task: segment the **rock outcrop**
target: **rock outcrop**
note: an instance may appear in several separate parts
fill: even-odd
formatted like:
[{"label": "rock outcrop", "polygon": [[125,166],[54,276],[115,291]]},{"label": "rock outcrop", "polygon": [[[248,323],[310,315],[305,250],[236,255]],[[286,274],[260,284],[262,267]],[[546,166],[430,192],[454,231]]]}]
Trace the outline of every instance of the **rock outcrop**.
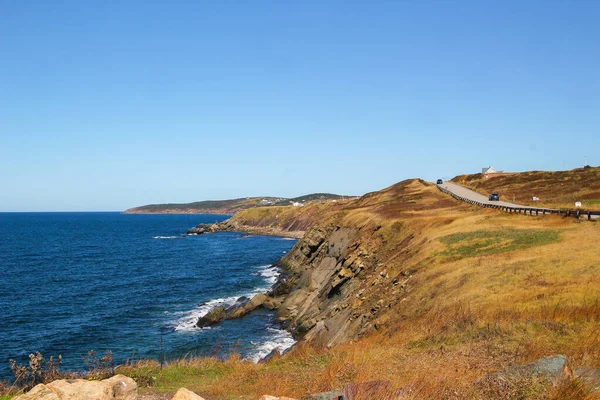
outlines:
[{"label": "rock outcrop", "polygon": [[112,391],[112,395],[115,400],[135,400],[137,396],[138,391],[138,387],[136,382],[132,379],[123,375],[116,375],[112,377],[104,380],[102,382],[106,383]]},{"label": "rock outcrop", "polygon": [[100,381],[91,381],[83,379],[78,379],[56,380],[47,384],[40,384],[36,386],[28,392],[20,396],[16,396],[13,400],[87,400],[91,399],[98,400],[136,400],[138,391],[136,382],[132,379],[122,375],[116,375],[110,378]]},{"label": "rock outcrop", "polygon": [[511,366],[503,370],[492,373],[483,378],[484,380],[507,381],[514,379],[533,377],[537,377],[545,379],[553,383],[559,382],[567,377],[571,376],[571,372],[568,366],[568,360],[566,356],[562,355],[543,358],[527,364],[516,366]]},{"label": "rock outcrop", "polygon": [[[233,319],[240,318],[249,313],[263,306],[269,298],[266,294],[258,294],[250,299],[245,299],[229,307],[221,306],[216,306],[205,315],[199,318],[196,324],[197,327],[202,328],[212,325],[227,319]],[[272,308],[276,304],[276,300],[271,298],[269,303]]]},{"label": "rock outcrop", "polygon": [[204,398],[185,388],[180,388],[175,394],[172,399],[173,400],[204,400]]},{"label": "rock outcrop", "polygon": [[600,396],[600,369],[593,368],[584,366],[579,368],[575,369],[574,373],[574,377],[583,384],[588,391],[596,393]]},{"label": "rock outcrop", "polygon": [[[56,380],[47,384],[39,384],[27,393],[14,397],[13,400],[136,400],[138,396],[138,388],[136,383],[133,379],[120,375],[116,375],[110,378],[100,381],[93,381],[81,379]],[[173,397],[172,400],[204,400],[204,398],[185,388],[180,388]]]},{"label": "rock outcrop", "polygon": [[61,400],[56,393],[49,389],[46,385],[42,384],[35,385],[35,387],[25,394],[14,397],[13,400]]}]

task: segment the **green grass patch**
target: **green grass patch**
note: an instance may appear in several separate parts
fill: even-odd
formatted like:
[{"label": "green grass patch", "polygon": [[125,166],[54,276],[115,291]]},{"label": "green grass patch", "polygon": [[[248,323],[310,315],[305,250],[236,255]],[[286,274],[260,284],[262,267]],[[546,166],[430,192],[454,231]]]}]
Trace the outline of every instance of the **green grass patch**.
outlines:
[{"label": "green grass patch", "polygon": [[539,246],[556,242],[560,239],[558,232],[553,230],[529,230],[506,229],[497,231],[479,231],[453,234],[440,238],[441,242],[449,247],[438,255],[452,259],[457,259],[481,255],[497,254]]},{"label": "green grass patch", "polygon": [[583,203],[589,205],[600,205],[600,199],[591,199],[587,200],[582,200]]}]

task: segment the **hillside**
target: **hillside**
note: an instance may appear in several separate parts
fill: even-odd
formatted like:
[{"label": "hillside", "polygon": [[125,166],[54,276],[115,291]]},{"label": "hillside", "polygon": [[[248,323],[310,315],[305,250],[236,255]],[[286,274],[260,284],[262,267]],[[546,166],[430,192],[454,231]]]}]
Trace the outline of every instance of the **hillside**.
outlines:
[{"label": "hillside", "polygon": [[272,304],[277,304],[277,316],[302,341],[288,353],[263,364],[251,364],[235,358],[222,362],[212,359],[188,360],[173,364],[163,374],[149,367],[128,370],[132,374],[152,373],[158,375],[154,390],[171,391],[182,383],[211,399],[241,398],[253,400],[266,393],[296,397],[341,388],[345,383],[384,380],[396,391],[379,394],[376,398],[450,398],[455,399],[498,398],[578,399],[591,398],[577,380],[549,387],[535,381],[506,382],[500,387],[476,382],[495,370],[557,354],[569,356],[571,370],[583,365],[600,368],[600,280],[600,248],[600,224],[555,216],[529,217],[473,207],[444,195],[433,185],[415,178],[342,204],[324,203],[318,207],[275,207],[240,211],[228,222],[241,231],[267,226],[273,229],[289,229],[299,220],[305,235],[281,262],[290,279],[270,295]]},{"label": "hillside", "polygon": [[276,317],[300,340],[286,355],[275,355],[267,362],[255,364],[232,355],[229,359],[195,358],[172,361],[163,369],[154,361],[129,362],[115,371],[136,378],[149,398],[158,398],[184,385],[209,400],[241,399],[254,400],[267,393],[299,399],[308,394],[336,390],[357,382],[383,382],[374,392],[353,399],[596,399],[579,379],[570,378],[550,384],[536,377],[490,380],[487,374],[556,354],[567,355],[569,372],[584,366],[600,369],[600,247],[600,223],[556,216],[525,216],[472,206],[445,195],[432,184],[414,178],[352,200],[337,202],[315,202],[303,207],[259,207],[242,210],[216,228],[259,233],[292,233],[301,238],[280,263],[287,276],[261,303],[276,310]]},{"label": "hillside", "polygon": [[347,199],[354,196],[347,196],[328,193],[315,193],[311,194],[297,197],[288,199],[284,199],[279,201],[274,204],[277,205],[288,205],[291,203],[301,203],[317,201],[320,201],[337,200],[335,201]]},{"label": "hillside", "polygon": [[152,204],[128,209],[123,212],[127,214],[233,214],[241,210],[249,208],[256,207],[263,205],[263,200],[274,202],[281,200],[281,198],[267,197],[253,197],[251,198],[243,198],[227,200],[216,200],[202,201],[190,203],[186,203]]},{"label": "hillside", "polygon": [[347,199],[347,196],[325,193],[315,193],[294,198],[270,197],[255,197],[224,200],[216,200],[202,201],[190,203],[183,203],[153,204],[131,208],[124,211],[127,214],[234,214],[242,210],[258,207],[273,206],[286,206],[295,202],[305,204],[313,202],[321,202],[331,200]]},{"label": "hillside", "polygon": [[[566,208],[573,209],[575,201],[581,201],[583,209],[600,210],[600,167],[588,167],[565,171],[540,171],[500,174],[490,174],[487,178],[481,174],[459,175],[451,180],[485,195],[495,191],[500,194],[502,200],[513,201],[519,204],[553,208]],[[533,201],[534,196],[541,200]]]}]

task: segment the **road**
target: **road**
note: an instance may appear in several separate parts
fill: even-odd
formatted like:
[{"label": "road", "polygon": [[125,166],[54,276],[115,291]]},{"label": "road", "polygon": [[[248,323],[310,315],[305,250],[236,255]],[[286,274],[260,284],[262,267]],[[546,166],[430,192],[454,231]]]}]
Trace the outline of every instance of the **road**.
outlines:
[{"label": "road", "polygon": [[447,192],[452,195],[458,196],[462,200],[475,202],[475,204],[485,207],[493,207],[497,208],[508,207],[510,209],[503,209],[506,211],[538,215],[551,214],[555,214],[586,218],[590,220],[600,219],[600,212],[596,211],[572,210],[561,210],[539,207],[521,205],[505,201],[489,201],[489,198],[485,196],[466,188],[450,182],[445,182],[437,185],[442,191]]},{"label": "road", "polygon": [[489,198],[469,189],[455,184],[450,182],[446,182],[437,185],[461,197],[474,201],[489,205],[510,207],[526,209],[533,209],[544,210],[551,211],[547,208],[527,206],[504,201],[489,201]]}]

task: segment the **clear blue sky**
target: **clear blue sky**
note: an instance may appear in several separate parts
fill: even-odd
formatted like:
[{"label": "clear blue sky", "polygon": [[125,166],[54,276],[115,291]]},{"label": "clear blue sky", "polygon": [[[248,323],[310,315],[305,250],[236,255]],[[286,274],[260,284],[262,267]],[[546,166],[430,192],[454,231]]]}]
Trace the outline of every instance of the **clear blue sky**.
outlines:
[{"label": "clear blue sky", "polygon": [[430,180],[479,170],[488,165],[511,171],[538,169],[555,170],[582,166],[584,155],[593,166],[600,162],[600,2],[591,0],[566,1],[275,1],[0,1],[0,211],[119,210],[143,204],[264,195],[293,196],[314,192],[363,194],[415,176]]}]

